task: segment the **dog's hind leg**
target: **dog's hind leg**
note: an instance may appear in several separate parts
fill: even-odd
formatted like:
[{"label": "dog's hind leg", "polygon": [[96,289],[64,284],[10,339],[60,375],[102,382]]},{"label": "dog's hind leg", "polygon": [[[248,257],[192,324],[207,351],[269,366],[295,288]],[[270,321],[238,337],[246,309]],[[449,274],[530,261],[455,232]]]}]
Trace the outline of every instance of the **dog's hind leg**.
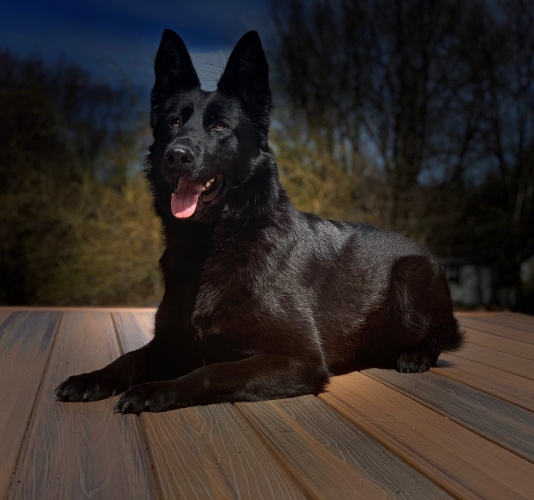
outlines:
[{"label": "dog's hind leg", "polygon": [[142,383],[145,379],[147,360],[147,345],[140,349],[126,353],[104,368],[99,370],[69,377],[55,389],[56,400],[65,402],[90,401],[99,400],[122,393],[132,385]]},{"label": "dog's hind leg", "polygon": [[396,370],[402,373],[406,373],[425,372],[429,370],[432,364],[431,360],[428,357],[425,353],[421,352],[415,353],[409,353],[403,354],[398,358],[396,366]]},{"label": "dog's hind leg", "polygon": [[391,293],[390,317],[395,325],[399,342],[400,355],[396,362],[396,370],[403,373],[425,372],[435,365],[441,352],[458,350],[462,345],[463,335],[453,314],[450,293],[443,271],[436,263],[423,256],[409,256],[398,260],[394,265]]}]

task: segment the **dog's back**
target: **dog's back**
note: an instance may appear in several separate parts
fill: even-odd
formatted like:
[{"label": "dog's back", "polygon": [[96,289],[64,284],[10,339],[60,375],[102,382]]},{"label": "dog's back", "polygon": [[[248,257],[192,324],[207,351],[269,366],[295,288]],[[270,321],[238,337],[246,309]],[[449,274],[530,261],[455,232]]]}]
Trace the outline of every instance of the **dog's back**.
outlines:
[{"label": "dog's back", "polygon": [[[462,336],[453,314],[450,293],[441,267],[424,248],[401,236],[366,225],[327,220],[301,212],[294,208],[280,186],[277,199],[263,223],[250,226],[224,222],[214,236],[214,249],[206,264],[204,277],[193,316],[194,325],[206,336],[215,332],[228,338],[239,338],[244,350],[259,351],[266,348],[265,343],[277,343],[289,350],[298,350],[305,343],[314,343],[323,355],[326,367],[331,374],[375,366],[393,368],[403,371],[424,371],[435,362],[442,351],[456,350],[461,346]],[[261,325],[262,336],[248,336],[242,332],[256,329],[250,326],[242,327],[247,323]],[[241,320],[229,321],[229,311]],[[408,356],[409,364],[403,354],[420,354],[425,356]]]},{"label": "dog's back", "polygon": [[[383,231],[368,225],[322,221],[305,214],[306,219],[313,220],[314,233],[322,233],[319,241],[327,241],[327,253],[312,263],[310,267],[316,270],[321,268],[322,280],[318,283],[319,299],[317,303],[321,335],[329,366],[334,373],[347,369],[360,369],[372,366],[394,367],[403,353],[420,351],[425,353],[433,366],[441,352],[457,350],[462,344],[462,335],[453,313],[449,289],[442,268],[425,249],[410,240],[388,231]],[[401,361],[400,370],[405,369]],[[353,345],[353,351],[346,348]]]}]

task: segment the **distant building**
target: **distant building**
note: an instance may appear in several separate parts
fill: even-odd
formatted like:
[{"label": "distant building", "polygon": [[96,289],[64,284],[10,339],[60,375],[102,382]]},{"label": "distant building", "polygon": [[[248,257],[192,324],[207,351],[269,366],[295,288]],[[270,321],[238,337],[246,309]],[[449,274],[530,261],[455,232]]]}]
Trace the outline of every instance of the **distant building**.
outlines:
[{"label": "distant building", "polygon": [[467,259],[455,257],[439,259],[445,271],[447,280],[450,288],[453,301],[456,305],[472,308],[489,306],[492,299],[492,269],[488,266],[476,265]]},{"label": "distant building", "polygon": [[528,259],[523,262],[521,266],[521,280],[524,284],[528,283],[534,284],[534,255]]}]

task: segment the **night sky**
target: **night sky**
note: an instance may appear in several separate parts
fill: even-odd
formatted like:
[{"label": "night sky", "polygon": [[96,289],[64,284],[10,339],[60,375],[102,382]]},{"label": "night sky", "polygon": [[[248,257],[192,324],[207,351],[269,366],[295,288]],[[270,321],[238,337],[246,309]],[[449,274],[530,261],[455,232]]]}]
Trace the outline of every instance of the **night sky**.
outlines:
[{"label": "night sky", "polygon": [[0,49],[8,49],[23,56],[37,54],[52,62],[59,57],[78,63],[98,78],[110,81],[125,76],[135,84],[147,88],[152,86],[153,80],[152,64],[163,30],[169,27],[177,32],[185,41],[205,87],[212,88],[223,64],[239,37],[249,30],[255,29],[265,38],[269,24],[269,10],[266,0],[219,0],[181,1],[153,0],[149,1],[131,0],[92,0],[86,1],[56,0],[47,1],[31,0],[11,1],[1,9],[0,24]]}]

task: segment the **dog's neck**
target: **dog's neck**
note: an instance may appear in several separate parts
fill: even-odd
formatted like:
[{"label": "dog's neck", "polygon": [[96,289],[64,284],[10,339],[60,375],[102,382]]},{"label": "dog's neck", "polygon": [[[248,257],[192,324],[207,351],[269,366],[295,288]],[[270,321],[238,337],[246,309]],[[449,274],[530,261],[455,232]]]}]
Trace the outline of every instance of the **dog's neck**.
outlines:
[{"label": "dog's neck", "polygon": [[255,166],[253,173],[240,187],[236,187],[235,192],[230,193],[221,213],[220,216],[222,222],[228,221],[229,222],[234,221],[246,224],[255,221],[260,221],[276,210],[281,200],[281,196],[284,191],[279,181],[277,166],[273,157],[270,155],[264,158],[259,165]]}]

